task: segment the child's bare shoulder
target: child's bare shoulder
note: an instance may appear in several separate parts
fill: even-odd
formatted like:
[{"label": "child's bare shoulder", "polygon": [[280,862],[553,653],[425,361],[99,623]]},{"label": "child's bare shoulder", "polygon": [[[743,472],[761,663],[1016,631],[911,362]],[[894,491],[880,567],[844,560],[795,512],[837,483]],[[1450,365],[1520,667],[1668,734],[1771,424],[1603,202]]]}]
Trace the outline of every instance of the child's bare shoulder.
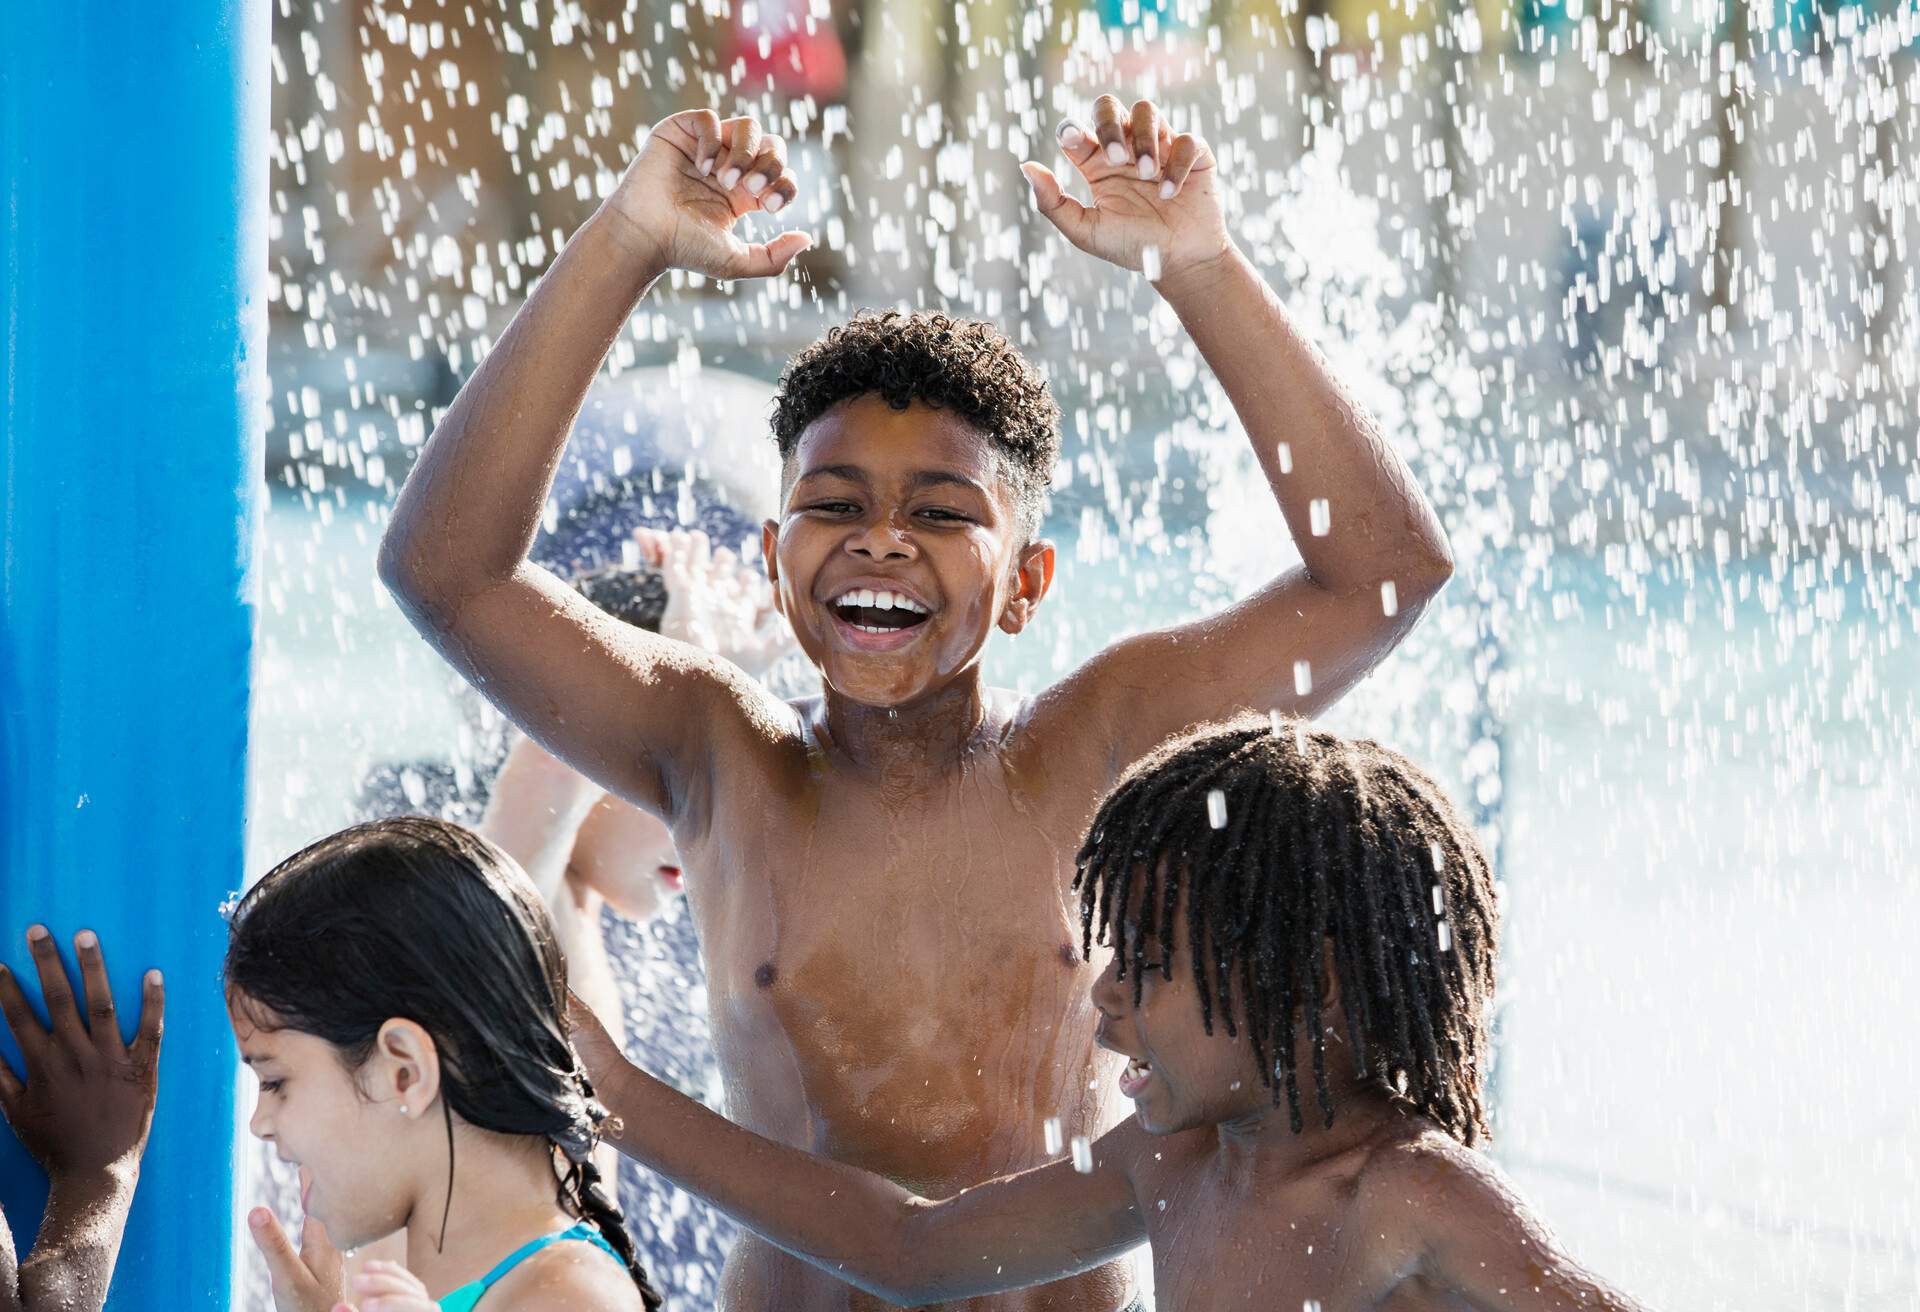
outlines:
[{"label": "child's bare shoulder", "polygon": [[551,1244],[534,1254],[501,1279],[489,1296],[489,1306],[497,1298],[503,1309],[543,1310],[558,1307],[594,1308],[612,1312],[643,1312],[644,1301],[630,1273],[619,1261],[590,1243],[580,1241]]},{"label": "child's bare shoulder", "polygon": [[1359,1201],[1370,1226],[1396,1235],[1410,1247],[1430,1253],[1455,1247],[1464,1240],[1478,1246],[1490,1242],[1511,1248],[1552,1247],[1552,1237],[1522,1199],[1515,1185],[1491,1158],[1430,1124],[1421,1124],[1380,1144],[1370,1157],[1359,1182]]}]

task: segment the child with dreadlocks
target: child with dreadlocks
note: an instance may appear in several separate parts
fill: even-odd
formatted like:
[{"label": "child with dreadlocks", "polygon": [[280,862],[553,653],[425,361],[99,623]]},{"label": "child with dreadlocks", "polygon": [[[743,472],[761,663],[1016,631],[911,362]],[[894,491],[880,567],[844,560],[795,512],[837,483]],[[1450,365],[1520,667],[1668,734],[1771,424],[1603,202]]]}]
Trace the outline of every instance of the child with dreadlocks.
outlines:
[{"label": "child with dreadlocks", "polygon": [[1098,1043],[1128,1059],[1118,1084],[1137,1114],[1094,1144],[1090,1163],[1062,1160],[930,1202],[882,1177],[770,1142],[724,1120],[628,1065],[579,1004],[571,1008],[582,1058],[622,1127],[618,1145],[790,1252],[899,1305],[967,1298],[1084,1270],[1149,1240],[1161,1312],[1221,1309],[1631,1309],[1638,1306],[1572,1262],[1477,1147],[1488,1137],[1483,1096],[1500,913],[1487,861],[1469,828],[1430,778],[1396,752],[1282,720],[1240,719],[1172,741],[1134,766],[1096,814],[1076,863],[1084,952],[1113,948],[1093,991]]},{"label": "child with dreadlocks", "polygon": [[[1331,372],[1227,230],[1218,162],[1199,136],[1174,130],[1158,106],[1101,96],[1088,123],[1064,123],[1056,143],[1092,201],[1077,200],[1036,160],[1022,165],[1036,207],[1072,245],[1151,280],[1231,398],[1302,558],[1233,606],[1187,625],[1128,636],[1033,698],[991,687],[981,665],[990,636],[1027,631],[1054,582],[1055,548],[1038,533],[1059,444],[1059,412],[1042,374],[992,325],[933,314],[860,314],[802,352],[784,374],[771,425],[782,463],[779,512],[762,525],[762,554],[778,610],[823,681],[823,695],[784,701],[714,654],[610,621],[529,557],[550,486],[597,368],[649,287],[677,268],[726,285],[780,274],[809,241],[798,231],[749,240],[737,228],[786,210],[799,194],[781,143],[752,120],[689,110],[659,122],[601,210],[578,229],[437,426],[397,501],[381,551],[381,574],[418,629],[546,751],[671,830],[706,968],[714,1040],[729,1112],[768,1136],[942,1195],[1046,1160],[1047,1122],[1089,1138],[1122,1116],[1110,1058],[1093,1047],[1089,965],[1076,947],[1071,905],[1074,845],[1119,773],[1170,735],[1239,709],[1319,712],[1356,683],[1400,641],[1452,570],[1444,533],[1390,442]],[[723,1312],[872,1312],[873,1301],[768,1244],[745,1237],[731,1251],[716,1302]],[[1115,1262],[1046,1288],[982,1301],[968,1312],[1113,1312],[1130,1304],[1131,1271]],[[1142,343],[1121,338],[1091,344],[1103,367],[1152,367]],[[961,989],[951,975],[959,946],[977,967]]]}]

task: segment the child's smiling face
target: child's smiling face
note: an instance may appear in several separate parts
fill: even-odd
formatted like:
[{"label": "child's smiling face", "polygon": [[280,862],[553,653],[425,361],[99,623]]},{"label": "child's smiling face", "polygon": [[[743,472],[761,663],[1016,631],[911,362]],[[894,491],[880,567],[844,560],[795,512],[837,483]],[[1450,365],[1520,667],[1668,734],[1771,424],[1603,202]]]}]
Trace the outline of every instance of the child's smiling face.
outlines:
[{"label": "child's smiling face", "polygon": [[986,437],[955,415],[916,402],[896,412],[879,396],[867,394],[829,409],[799,437],[782,519],[765,525],[764,542],[779,605],[802,647],[835,691],[865,705],[900,706],[939,690],[974,664],[995,625],[1018,633],[1050,582],[1054,549],[1045,542],[1021,543],[1014,494]]},{"label": "child's smiling face", "polygon": [[1203,1025],[1198,988],[1184,950],[1188,933],[1183,907],[1175,916],[1170,980],[1161,970],[1162,958],[1156,935],[1149,935],[1140,1004],[1134,1005],[1134,978],[1118,975],[1122,954],[1139,931],[1137,922],[1128,925],[1126,942],[1120,945],[1091,990],[1100,1018],[1095,1042],[1130,1059],[1120,1078],[1121,1091],[1132,1101],[1143,1128],[1154,1134],[1169,1134],[1272,1110],[1271,1088],[1260,1080],[1244,1027],[1230,1037],[1219,1013],[1219,997],[1214,998],[1212,1034]]},{"label": "child's smiling face", "polygon": [[291,1029],[264,1029],[245,1004],[229,1007],[229,1016],[242,1056],[259,1081],[259,1096],[248,1128],[257,1137],[273,1145],[280,1160],[300,1166],[303,1212],[325,1224],[332,1245],[344,1251],[390,1234],[404,1225],[410,1204],[406,1171],[399,1169],[392,1141],[405,1124],[393,1101],[370,1100],[331,1042]]}]

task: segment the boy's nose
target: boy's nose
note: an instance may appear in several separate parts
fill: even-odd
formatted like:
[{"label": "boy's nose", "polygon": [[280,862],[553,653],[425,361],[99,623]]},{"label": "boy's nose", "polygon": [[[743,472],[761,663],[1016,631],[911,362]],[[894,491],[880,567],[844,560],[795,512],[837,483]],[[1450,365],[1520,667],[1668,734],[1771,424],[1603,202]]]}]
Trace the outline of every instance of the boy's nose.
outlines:
[{"label": "boy's nose", "polygon": [[1126,1008],[1128,1000],[1124,995],[1118,976],[1119,958],[1116,952],[1091,987],[1091,1000],[1096,1010],[1107,1020],[1117,1019]]},{"label": "boy's nose", "polygon": [[877,560],[892,559],[909,559],[918,554],[904,523],[890,515],[885,519],[867,524],[853,534],[848,543],[848,551]]}]

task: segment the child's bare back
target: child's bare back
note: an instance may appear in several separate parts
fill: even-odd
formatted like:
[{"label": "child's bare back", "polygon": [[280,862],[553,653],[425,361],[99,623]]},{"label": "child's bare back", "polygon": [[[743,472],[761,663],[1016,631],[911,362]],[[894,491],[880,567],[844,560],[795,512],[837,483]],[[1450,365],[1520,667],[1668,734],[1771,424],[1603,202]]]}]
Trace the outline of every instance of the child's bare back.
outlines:
[{"label": "child's bare back", "polygon": [[[1306,562],[1218,617],[1122,641],[1028,704],[988,689],[978,657],[994,629],[1018,635],[1051,587],[1055,553],[1036,532],[1059,419],[1042,378],[990,327],[931,316],[863,316],[794,362],[774,422],[784,461],[782,514],[762,531],[778,605],[827,687],[821,700],[789,706],[710,653],[614,625],[525,557],[579,400],[638,297],[671,266],[724,278],[776,275],[807,242],[794,232],[754,245],[733,234],[740,216],[780,209],[797,194],[780,145],[749,120],[680,113],[658,125],[615,195],[581,228],[441,423],[404,491],[382,550],[382,574],[426,636],[547,750],[672,828],[703,949],[729,1112],[762,1132],[938,1194],[1046,1160],[1045,1120],[1089,1136],[1119,1117],[1112,1072],[1089,1040],[1091,967],[1076,952],[1071,896],[1074,847],[1099,798],[1131,761],[1182,728],[1244,706],[1311,713],[1339,698],[1402,637],[1451,570],[1442,533],[1397,456],[1330,377],[1226,233],[1205,143],[1170,130],[1151,104],[1100,100],[1093,129],[1062,133],[1062,148],[1093,190],[1093,207],[1068,198],[1048,170],[1027,165],[1036,204],[1074,245],[1130,269],[1158,264],[1158,283],[1235,403]],[[810,1311],[882,1305],[759,1240],[742,1240],[724,1273],[721,1307]],[[1114,1312],[1126,1301],[1126,1268],[1112,1263],[1049,1287],[975,1301],[973,1309]],[[1333,533],[1308,532],[1328,512]]]}]

